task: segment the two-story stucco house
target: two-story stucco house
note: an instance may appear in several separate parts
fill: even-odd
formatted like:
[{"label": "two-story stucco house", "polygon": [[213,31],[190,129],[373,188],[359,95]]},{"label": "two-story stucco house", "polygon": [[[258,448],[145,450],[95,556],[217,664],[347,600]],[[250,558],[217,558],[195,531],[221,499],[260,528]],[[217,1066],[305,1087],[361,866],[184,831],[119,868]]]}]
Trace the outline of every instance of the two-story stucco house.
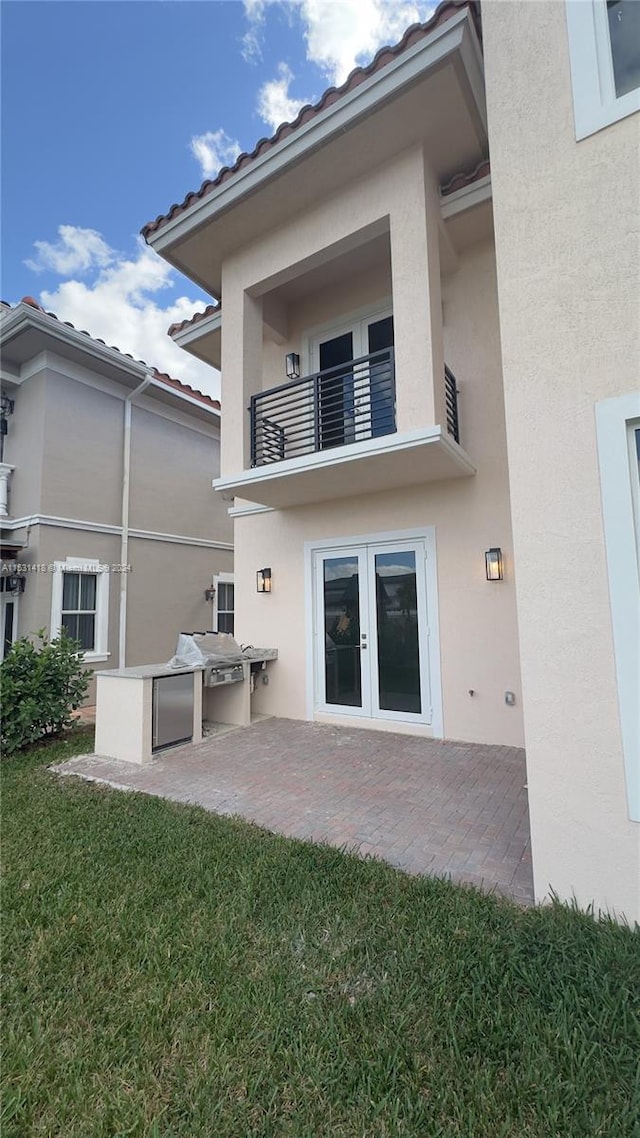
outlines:
[{"label": "two-story stucco house", "polygon": [[94,669],[166,660],[174,653],[178,632],[212,627],[218,601],[232,609],[232,526],[225,503],[211,496],[211,478],[219,471],[220,403],[56,319],[28,298],[17,305],[0,309],[0,344],[2,351],[3,416],[6,426],[0,476],[3,494],[0,500],[3,566],[1,585],[3,651],[17,637],[44,628],[54,637],[63,625],[82,644],[86,662]]},{"label": "two-story stucco house", "polygon": [[[257,694],[261,711],[297,718],[479,742],[526,745],[536,896],[542,900],[550,890],[635,917],[640,915],[640,841],[636,710],[629,705],[638,659],[619,647],[616,620],[629,625],[638,575],[632,497],[638,478],[624,432],[640,411],[636,404],[637,363],[638,90],[618,90],[616,54],[635,17],[626,1],[584,0],[579,6],[598,41],[588,51],[575,4],[446,0],[431,17],[296,117],[142,231],[155,250],[211,293],[216,307],[170,330],[176,342],[221,370],[225,418],[218,492],[233,498],[238,635],[280,651],[270,684]],[[582,114],[580,75],[607,66],[609,104]],[[618,532],[608,518],[616,492],[623,492],[625,580],[616,584]],[[639,67],[625,56],[626,84],[640,86]],[[613,443],[607,415],[617,416],[616,455],[597,457]],[[590,85],[604,91],[596,70]]]}]

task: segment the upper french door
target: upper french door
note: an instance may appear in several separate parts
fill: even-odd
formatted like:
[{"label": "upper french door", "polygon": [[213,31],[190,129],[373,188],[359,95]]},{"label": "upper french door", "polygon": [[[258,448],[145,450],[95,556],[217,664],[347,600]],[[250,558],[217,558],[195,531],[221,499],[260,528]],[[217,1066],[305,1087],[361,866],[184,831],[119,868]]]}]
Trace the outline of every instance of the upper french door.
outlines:
[{"label": "upper french door", "polygon": [[315,578],[316,703],[317,709],[367,717],[426,723],[432,721],[428,658],[428,630],[425,561],[426,553],[424,541],[408,541],[332,549],[316,553]]},{"label": "upper french door", "polygon": [[[388,377],[394,340],[393,318],[390,312],[383,312],[336,329],[331,336],[318,337],[311,343],[312,370],[324,373],[319,396],[319,421],[320,450],[391,433],[395,424],[392,387]],[[375,361],[365,358],[375,354]]]}]

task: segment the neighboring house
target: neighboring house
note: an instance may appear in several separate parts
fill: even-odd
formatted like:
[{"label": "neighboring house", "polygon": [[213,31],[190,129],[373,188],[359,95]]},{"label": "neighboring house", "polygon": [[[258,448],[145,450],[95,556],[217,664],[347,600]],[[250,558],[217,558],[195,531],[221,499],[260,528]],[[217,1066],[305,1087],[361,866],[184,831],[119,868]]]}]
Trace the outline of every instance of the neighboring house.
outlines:
[{"label": "neighboring house", "polygon": [[493,744],[526,745],[536,897],[557,894],[640,918],[640,824],[637,691],[638,473],[633,447],[640,418],[638,395],[638,60],[633,55],[640,5],[602,0],[519,2],[448,0],[432,16],[319,101],[142,231],[161,256],[209,290],[217,305],[170,330],[175,342],[221,371],[225,417],[219,492],[232,496],[239,638],[280,650],[270,683],[256,692],[257,710],[298,718]]},{"label": "neighboring house", "polygon": [[212,601],[204,595],[220,578],[224,583],[225,625],[230,619],[233,561],[231,524],[224,501],[212,497],[211,480],[219,471],[220,403],[60,321],[27,298],[16,306],[0,308],[3,395],[6,430],[0,476],[4,497],[0,501],[3,568],[1,587],[3,653],[14,638],[44,628],[54,637],[63,626],[82,643],[86,661],[94,670],[166,660],[173,654],[179,632],[213,627]]}]

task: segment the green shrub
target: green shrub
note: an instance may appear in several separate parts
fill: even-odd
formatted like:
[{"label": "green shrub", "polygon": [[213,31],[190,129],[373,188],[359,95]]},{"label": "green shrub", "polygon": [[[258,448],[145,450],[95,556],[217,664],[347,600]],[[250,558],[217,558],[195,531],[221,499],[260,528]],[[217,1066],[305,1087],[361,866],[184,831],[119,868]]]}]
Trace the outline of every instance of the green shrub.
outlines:
[{"label": "green shrub", "polygon": [[41,643],[39,648],[29,637],[22,637],[14,643],[0,666],[1,703],[0,724],[2,754],[7,757],[45,736],[59,733],[73,723],[72,712],[80,706],[86,694],[91,673],[84,668],[79,643],[69,638],[64,630],[59,637],[50,641],[42,629],[36,636]]}]

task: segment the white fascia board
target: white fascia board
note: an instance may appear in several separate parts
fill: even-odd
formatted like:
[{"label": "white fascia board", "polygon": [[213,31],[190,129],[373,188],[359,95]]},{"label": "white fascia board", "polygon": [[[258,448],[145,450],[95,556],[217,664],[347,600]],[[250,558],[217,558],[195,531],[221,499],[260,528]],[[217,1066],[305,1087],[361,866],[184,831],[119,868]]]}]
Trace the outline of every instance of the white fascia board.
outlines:
[{"label": "white fascia board", "polygon": [[[280,173],[352,126],[360,119],[370,114],[374,107],[412,84],[424,73],[456,52],[461,52],[465,66],[471,58],[482,58],[469,10],[465,8],[460,12],[354,89],[273,146],[263,155],[250,161],[245,168],[195,202],[145,239],[157,252],[162,253],[212,217],[234,205],[268,179]],[[483,99],[477,109],[486,127],[486,110]],[[469,83],[477,99],[477,76],[471,75]]]},{"label": "white fascia board", "polygon": [[444,220],[492,199],[491,175],[488,174],[482,178],[456,191],[441,198],[441,213]]},{"label": "white fascia board", "polygon": [[171,335],[171,338],[178,346],[185,347],[193,342],[198,340],[202,336],[213,333],[221,330],[222,324],[222,312],[221,309],[179,331]]},{"label": "white fascia board", "polygon": [[[476,474],[476,468],[464,450],[450,439],[440,426],[436,425],[350,444],[328,451],[317,452],[242,471],[234,476],[214,479],[212,483],[214,489],[219,492],[234,490],[246,486],[250,487],[263,482],[272,482],[274,478],[285,479],[290,475],[325,469],[365,458],[407,450],[427,444],[435,444],[449,452],[460,468],[470,475]],[[246,497],[251,500],[250,489]]]}]

